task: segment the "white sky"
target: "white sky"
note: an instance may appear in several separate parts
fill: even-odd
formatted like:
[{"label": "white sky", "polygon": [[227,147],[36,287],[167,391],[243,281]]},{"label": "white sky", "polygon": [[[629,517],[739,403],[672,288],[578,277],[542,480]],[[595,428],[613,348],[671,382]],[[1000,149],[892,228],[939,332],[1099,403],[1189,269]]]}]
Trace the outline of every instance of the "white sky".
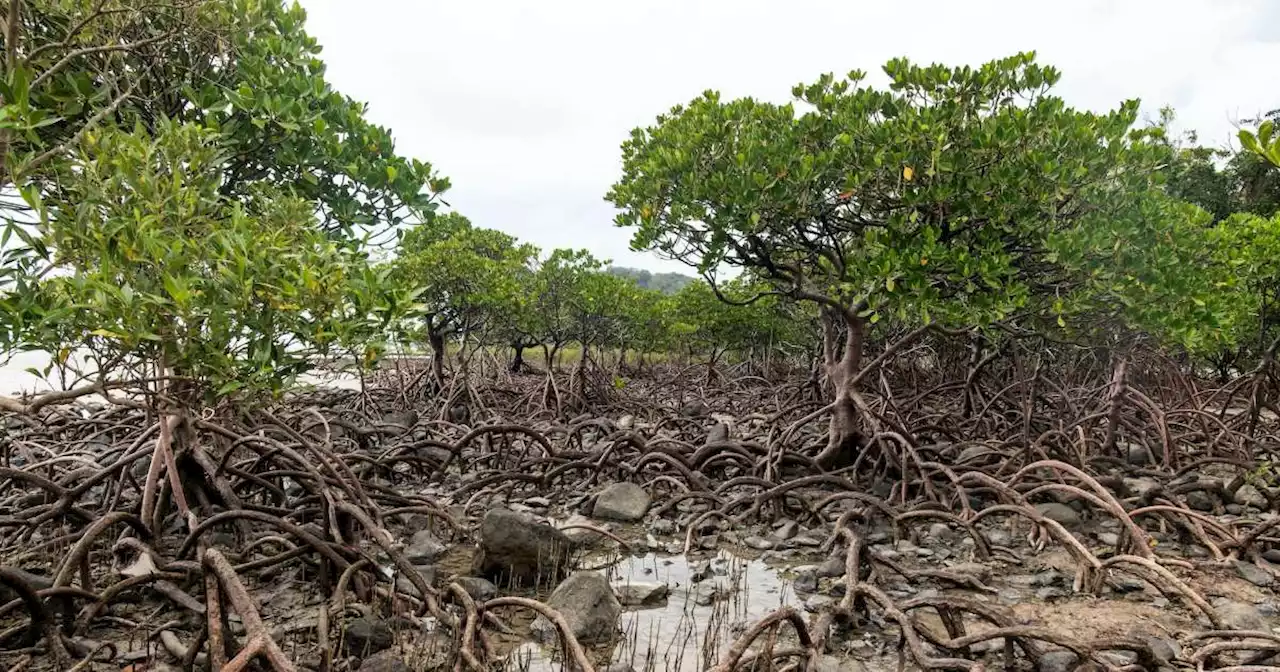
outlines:
[{"label": "white sky", "polygon": [[1280,0],[1019,0],[916,0],[909,2],[846,0],[543,0],[362,0],[301,0],[309,15],[307,30],[322,43],[330,81],[345,94],[370,103],[371,119],[392,129],[401,153],[432,162],[454,185],[445,200],[480,226],[500,229],[543,247],[584,247],[619,264],[659,270],[685,270],[682,265],[629,251],[630,232],[612,226],[613,209],[602,197],[620,174],[620,145],[632,128],[649,124],[656,115],[707,90],[786,102],[793,84],[812,81],[823,73],[863,69],[875,77],[888,59],[903,55],[915,61],[976,64],[1023,50],[1036,49],[1040,61],[1064,71],[1058,91],[1072,105],[1103,111],[1136,96],[1152,118],[1162,104],[1175,106],[1181,127],[1198,130],[1203,143],[1226,146],[1234,136],[1233,120],[1280,106],[1276,67],[1280,60]]}]

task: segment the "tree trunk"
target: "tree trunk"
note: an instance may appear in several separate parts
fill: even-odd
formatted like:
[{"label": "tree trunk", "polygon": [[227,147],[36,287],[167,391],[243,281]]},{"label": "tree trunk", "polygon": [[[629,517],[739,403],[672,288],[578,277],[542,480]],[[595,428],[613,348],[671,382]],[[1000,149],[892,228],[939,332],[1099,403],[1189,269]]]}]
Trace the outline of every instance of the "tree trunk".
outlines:
[{"label": "tree trunk", "polygon": [[513,344],[514,356],[513,360],[510,366],[510,371],[513,373],[520,373],[524,367],[523,353],[527,346],[522,342],[518,342]]},{"label": "tree trunk", "polygon": [[834,396],[831,413],[827,446],[815,459],[823,469],[838,469],[854,464],[863,446],[864,437],[860,429],[860,415],[853,398],[856,391],[855,378],[861,368],[865,321],[853,311],[847,311],[843,316],[846,328],[843,352],[836,358],[835,319],[842,317],[833,311],[824,311],[824,359],[828,385]]},{"label": "tree trunk", "polygon": [[443,335],[437,332],[428,333],[429,343],[433,353],[432,362],[432,366],[433,376],[439,389],[444,389],[444,370],[445,348],[445,340]]}]

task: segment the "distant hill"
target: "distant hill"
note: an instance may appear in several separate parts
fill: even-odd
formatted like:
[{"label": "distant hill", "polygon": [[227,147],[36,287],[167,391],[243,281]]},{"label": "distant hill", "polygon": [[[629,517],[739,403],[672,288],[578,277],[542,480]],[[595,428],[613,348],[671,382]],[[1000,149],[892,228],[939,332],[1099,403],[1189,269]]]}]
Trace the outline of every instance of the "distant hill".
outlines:
[{"label": "distant hill", "polygon": [[647,270],[615,266],[609,268],[609,273],[621,277],[631,279],[641,287],[655,290],[668,294],[676,293],[689,283],[696,281],[696,278],[676,273],[653,273]]}]

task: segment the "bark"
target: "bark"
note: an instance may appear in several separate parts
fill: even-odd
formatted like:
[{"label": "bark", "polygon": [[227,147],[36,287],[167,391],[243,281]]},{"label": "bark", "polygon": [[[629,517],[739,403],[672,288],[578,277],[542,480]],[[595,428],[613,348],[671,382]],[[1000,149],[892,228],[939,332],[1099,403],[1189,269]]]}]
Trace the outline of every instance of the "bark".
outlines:
[{"label": "bark", "polygon": [[514,357],[510,367],[510,371],[513,373],[519,373],[524,369],[525,363],[524,365],[523,353],[527,346],[522,342],[513,343]]},{"label": "bark", "polygon": [[443,389],[444,385],[445,340],[443,335],[432,330],[428,335],[429,343],[433,353],[432,362],[432,366],[433,376],[439,389]]},{"label": "bark", "polygon": [[[828,387],[833,392],[833,396],[827,446],[816,458],[817,463],[825,469],[837,469],[852,465],[856,460],[864,444],[859,412],[854,401],[856,390],[855,379],[861,368],[865,326],[865,320],[852,311],[848,311],[841,315],[832,311],[824,311],[824,358]],[[843,318],[846,328],[843,352],[837,356],[835,320]]]}]

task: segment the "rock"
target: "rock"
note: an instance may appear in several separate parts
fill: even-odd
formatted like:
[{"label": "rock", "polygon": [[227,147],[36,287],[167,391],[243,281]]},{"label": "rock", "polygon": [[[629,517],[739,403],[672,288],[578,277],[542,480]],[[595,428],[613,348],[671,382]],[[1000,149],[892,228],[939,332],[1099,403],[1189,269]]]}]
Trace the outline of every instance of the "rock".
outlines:
[{"label": "rock", "polygon": [[1044,587],[1037,590],[1035,594],[1037,599],[1048,602],[1066,598],[1068,594],[1063,590],[1056,587]]},{"label": "rock", "polygon": [[704,580],[693,585],[690,595],[696,605],[701,606],[708,606],[714,603],[720,593],[719,588],[714,581],[708,580]]},{"label": "rock", "polygon": [[1186,493],[1186,502],[1191,509],[1201,512],[1213,512],[1215,505],[1213,498],[1207,493],[1201,490],[1196,490]]},{"label": "rock", "polygon": [[623,415],[618,420],[616,424],[619,429],[628,430],[632,429],[635,424],[635,418],[631,415]]},{"label": "rock", "polygon": [[944,541],[954,537],[954,532],[949,525],[942,523],[934,523],[929,527],[928,536],[940,541]]},{"label": "rock", "polygon": [[649,527],[649,531],[653,534],[659,536],[666,536],[674,534],[677,529],[675,522],[669,519],[661,518],[653,522]]},{"label": "rock", "polygon": [[845,575],[845,559],[841,557],[831,557],[822,563],[818,568],[816,573],[818,577],[831,578],[837,578]]},{"label": "rock", "polygon": [[361,617],[347,622],[343,635],[347,653],[362,658],[367,658],[378,652],[388,649],[395,643],[395,635],[385,621],[365,617]]},{"label": "rock", "polygon": [[1238,574],[1247,581],[1259,587],[1267,587],[1274,583],[1275,579],[1271,573],[1252,563],[1238,560],[1234,562],[1235,568]]},{"label": "rock", "polygon": [[699,547],[704,550],[712,551],[718,549],[720,540],[719,535],[715,534],[711,534],[701,538],[699,541]]},{"label": "rock", "polygon": [[1056,571],[1051,570],[1039,573],[1033,576],[1029,584],[1033,587],[1047,587],[1056,585],[1065,584],[1066,578],[1064,575]]},{"label": "rock", "polygon": [[804,533],[790,540],[790,543],[795,546],[815,548],[821,546],[824,542],[824,540],[810,533]]},{"label": "rock", "polygon": [[448,547],[434,536],[430,531],[422,530],[413,534],[405,551],[406,560],[414,564],[424,564],[432,562],[440,556],[447,552]]},{"label": "rock", "polygon": [[825,595],[815,594],[806,599],[803,605],[804,609],[811,613],[817,613],[835,603],[835,598]]},{"label": "rock", "polygon": [[1046,518],[1054,521],[1066,526],[1070,526],[1079,524],[1081,519],[1080,514],[1069,506],[1059,503],[1051,502],[1034,505],[1038,512]]},{"label": "rock", "polygon": [[544,497],[530,497],[525,499],[523,503],[530,508],[543,509],[550,507],[551,503],[549,499]]},{"label": "rock", "polygon": [[1157,661],[1165,666],[1173,666],[1173,663],[1181,658],[1182,649],[1179,643],[1175,640],[1157,636],[1138,634],[1137,638],[1147,643]]},{"label": "rock", "polygon": [[1262,558],[1270,562],[1276,563],[1280,563],[1280,549],[1272,548],[1273,549],[1268,549],[1261,554]]},{"label": "rock", "polygon": [[650,495],[641,486],[626,482],[612,483],[598,494],[592,514],[593,518],[631,522],[637,521],[642,518],[649,508],[651,501]]},{"label": "rock", "polygon": [[990,580],[992,573],[991,567],[982,563],[962,563],[949,567],[950,571],[961,574],[971,576],[979,581],[984,582]]},{"label": "rock", "polygon": [[793,587],[797,592],[810,593],[817,592],[819,581],[818,575],[816,570],[807,570],[802,572],[798,573],[793,583]]},{"label": "rock", "polygon": [[602,672],[636,672],[633,666],[629,663],[625,661],[616,661],[603,668]]},{"label": "rock", "polygon": [[1074,652],[1067,650],[1055,650],[1043,653],[1040,658],[1037,668],[1038,672],[1071,672],[1075,667],[1079,657]]},{"label": "rock", "polygon": [[1237,489],[1233,498],[1236,503],[1243,506],[1249,506],[1265,510],[1268,506],[1268,501],[1257,488],[1250,484],[1246,484]]},{"label": "rock", "polygon": [[463,588],[472,599],[478,602],[486,601],[497,596],[498,592],[497,587],[491,582],[485,579],[477,577],[458,577],[452,580]]},{"label": "rock", "polygon": [[1145,477],[1141,478],[1124,478],[1123,483],[1126,489],[1135,496],[1141,499],[1144,499],[1160,490],[1161,486],[1155,479]]},{"label": "rock", "polygon": [[842,659],[835,656],[827,655],[823,655],[819,657],[816,666],[817,672],[867,672],[867,668],[865,664],[858,660],[854,659]]},{"label": "rock", "polygon": [[1245,507],[1239,504],[1233,503],[1225,505],[1225,509],[1226,513],[1233,515],[1239,516],[1245,514]]},{"label": "rock", "polygon": [[909,553],[913,554],[920,548],[908,540],[900,540],[896,542],[895,549],[899,554]]},{"label": "rock", "polygon": [[384,650],[369,657],[365,658],[358,668],[358,672],[410,672],[410,668],[395,650]]},{"label": "rock", "polygon": [[1143,591],[1147,588],[1145,582],[1135,578],[1127,576],[1122,576],[1109,581],[1109,584],[1114,591],[1118,593],[1130,593]]},{"label": "rock", "polygon": [[1012,542],[1012,536],[1007,530],[998,528],[987,531],[985,535],[990,545],[1001,546],[1009,546]]},{"label": "rock", "polygon": [[761,551],[769,550],[774,548],[774,542],[764,538],[756,536],[746,537],[742,544],[754,550]]},{"label": "rock", "polygon": [[539,582],[550,583],[567,574],[572,543],[561,531],[530,515],[499,508],[487,511],[481,525],[480,546],[473,561],[473,571],[476,575],[501,583],[509,582],[524,586],[531,586]]},{"label": "rock", "polygon": [[1115,547],[1119,542],[1119,535],[1112,532],[1103,532],[1096,535],[1099,541],[1099,542],[1107,546]]},{"label": "rock", "polygon": [[450,408],[448,413],[450,421],[456,424],[463,425],[469,424],[471,416],[469,407],[465,404],[457,404]]},{"label": "rock", "polygon": [[[622,611],[622,607],[603,574],[597,572],[581,571],[572,574],[554,589],[546,604],[561,613],[575,637],[582,643],[596,643],[612,638],[617,629],[617,621]],[[540,615],[533,624],[533,632],[542,641],[552,641],[557,637],[555,626]]]},{"label": "rock", "polygon": [[680,415],[687,417],[701,417],[707,415],[709,410],[706,404],[698,399],[684,404],[679,410]]},{"label": "rock", "polygon": [[1146,446],[1139,444],[1130,444],[1127,449],[1127,460],[1129,464],[1137,466],[1147,466],[1153,463],[1152,457],[1151,453]]},{"label": "rock", "polygon": [[620,603],[625,606],[652,605],[663,602],[668,596],[670,591],[668,586],[663,583],[641,583],[631,582],[614,586],[614,589]]},{"label": "rock", "polygon": [[394,435],[401,435],[406,433],[415,426],[418,420],[418,415],[417,410],[411,410],[401,413],[394,413],[386,415],[382,418],[383,429],[390,431]]},{"label": "rock", "polygon": [[706,437],[705,444],[709,445],[728,441],[730,437],[730,429],[728,425],[722,422],[719,422],[711,428]]},{"label": "rock", "polygon": [[[395,586],[398,591],[417,598],[423,597],[421,593],[411,579],[406,575],[401,574],[397,577]],[[414,570],[415,568],[429,587],[435,583],[435,567],[428,565],[415,565]]]},{"label": "rock", "polygon": [[782,541],[790,540],[796,537],[799,533],[799,525],[793,520],[785,520],[780,522],[776,528],[772,532],[771,536],[775,539]]},{"label": "rock", "polygon": [[[588,525],[592,527],[601,527],[585,516],[576,514],[571,516],[560,525],[561,528],[572,528],[562,530],[565,535],[576,547],[585,548],[591,548],[600,546],[612,540],[592,530],[581,527],[572,527],[578,525]],[[608,530],[608,525],[603,527]]]},{"label": "rock", "polygon": [[1252,605],[1241,602],[1223,600],[1213,605],[1227,629],[1236,630],[1269,631],[1266,621],[1257,608]]}]

